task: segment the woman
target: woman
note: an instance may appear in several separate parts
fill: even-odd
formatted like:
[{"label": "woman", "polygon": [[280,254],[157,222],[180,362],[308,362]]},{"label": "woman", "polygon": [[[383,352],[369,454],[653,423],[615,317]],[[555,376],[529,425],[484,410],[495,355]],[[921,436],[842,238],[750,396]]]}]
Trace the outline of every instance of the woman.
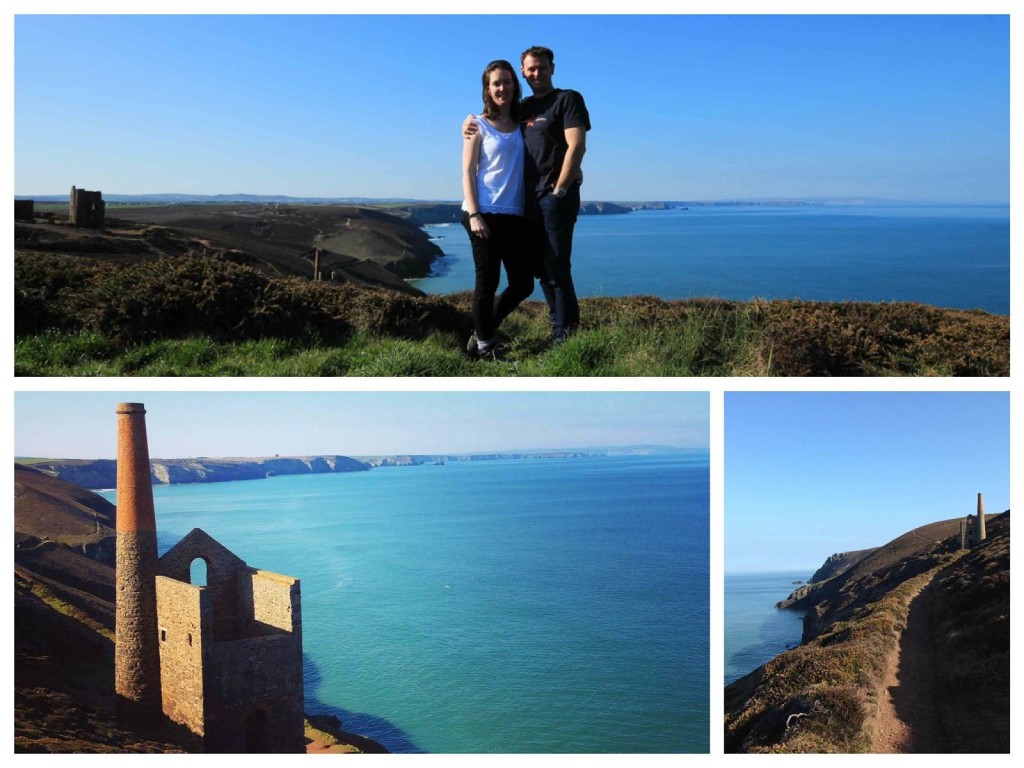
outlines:
[{"label": "woman", "polygon": [[[474,358],[493,358],[498,324],[533,291],[533,274],[522,254],[525,235],[523,171],[524,145],[517,119],[521,90],[515,71],[509,61],[497,60],[488,64],[483,73],[483,113],[474,119],[480,130],[464,141],[462,171],[464,197],[462,222],[470,237],[476,273],[473,306],[474,331],[467,346],[468,353]],[[495,301],[502,265],[504,264],[508,285]]]}]

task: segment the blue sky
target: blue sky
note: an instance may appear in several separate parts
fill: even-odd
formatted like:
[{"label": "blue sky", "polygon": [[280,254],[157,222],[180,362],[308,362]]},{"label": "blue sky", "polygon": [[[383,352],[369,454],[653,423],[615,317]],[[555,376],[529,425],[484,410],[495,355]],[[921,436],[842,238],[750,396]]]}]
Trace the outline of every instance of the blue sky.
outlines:
[{"label": "blue sky", "polygon": [[883,393],[727,393],[725,404],[725,572],[815,569],[832,553],[879,546],[921,525],[975,512],[977,492],[984,493],[986,512],[1001,512],[1010,507],[1009,460],[1009,397],[1007,393]]},{"label": "blue sky", "polygon": [[83,392],[22,393],[15,396],[15,455],[60,458],[114,458],[116,454],[116,406],[120,401],[145,403],[151,457],[156,458],[334,454],[349,455],[460,452],[653,444],[708,450],[708,397],[706,393],[610,392],[385,392],[381,393],[255,392]]},{"label": "blue sky", "polygon": [[479,110],[480,72],[495,57],[515,62],[528,45],[545,44],[556,51],[555,85],[583,92],[594,123],[585,164],[585,198],[623,200],[854,196],[950,202],[1007,202],[1009,198],[1009,20],[1007,16],[459,16],[91,16],[25,15],[15,17],[15,194],[64,194],[72,185],[114,193],[234,193],[458,199],[461,120],[468,112]]}]

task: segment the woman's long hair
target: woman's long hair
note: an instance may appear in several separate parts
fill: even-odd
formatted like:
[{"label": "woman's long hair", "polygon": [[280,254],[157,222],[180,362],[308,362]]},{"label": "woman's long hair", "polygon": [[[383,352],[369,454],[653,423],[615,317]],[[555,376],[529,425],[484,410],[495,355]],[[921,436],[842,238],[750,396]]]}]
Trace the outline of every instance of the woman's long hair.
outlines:
[{"label": "woman's long hair", "polygon": [[483,73],[482,78],[483,116],[492,119],[500,117],[500,110],[489,94],[489,84],[490,74],[496,70],[504,70],[510,73],[513,84],[513,97],[510,112],[511,118],[518,123],[519,111],[522,95],[520,82],[512,65],[507,60],[496,60],[489,63]]}]

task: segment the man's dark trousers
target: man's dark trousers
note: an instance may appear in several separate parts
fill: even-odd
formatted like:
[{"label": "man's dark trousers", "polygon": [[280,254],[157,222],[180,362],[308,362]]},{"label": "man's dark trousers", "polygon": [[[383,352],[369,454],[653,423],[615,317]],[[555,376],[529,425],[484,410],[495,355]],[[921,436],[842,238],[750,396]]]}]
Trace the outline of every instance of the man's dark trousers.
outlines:
[{"label": "man's dark trousers", "polygon": [[544,230],[545,276],[540,282],[549,308],[553,338],[563,337],[576,330],[579,323],[579,307],[571,274],[571,257],[574,229],[580,207],[580,186],[574,183],[563,198],[558,198],[549,192],[538,200]]}]

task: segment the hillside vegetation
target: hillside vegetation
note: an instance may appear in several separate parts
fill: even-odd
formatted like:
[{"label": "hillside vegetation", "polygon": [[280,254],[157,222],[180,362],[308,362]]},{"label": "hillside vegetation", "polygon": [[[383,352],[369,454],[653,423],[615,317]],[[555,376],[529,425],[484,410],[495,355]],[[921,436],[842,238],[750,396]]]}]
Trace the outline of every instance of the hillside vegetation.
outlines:
[{"label": "hillside vegetation", "polygon": [[[1009,512],[989,518],[989,538],[973,550],[958,550],[959,519],[918,528],[863,557],[843,573],[815,586],[794,604],[807,611],[803,642],[725,688],[725,744],[727,752],[871,752],[886,673],[908,622],[912,601],[920,594],[927,618],[918,626],[927,626],[933,651],[934,692],[926,703],[938,724],[930,752],[1009,752],[1009,516]],[[904,697],[898,701],[906,718],[915,716],[913,708]]]},{"label": "hillside vegetation", "polygon": [[471,330],[470,295],[419,296],[360,285],[275,276],[221,254],[163,256],[129,263],[58,254],[15,254],[15,371],[17,375],[374,376],[875,376],[895,375],[1004,376],[1009,375],[1009,318],[977,311],[948,310],[908,303],[739,302],[710,299],[666,301],[648,297],[582,299],[582,330],[559,348],[548,345],[547,308],[539,301],[528,301],[505,321],[498,361],[467,360],[463,350]]}]

